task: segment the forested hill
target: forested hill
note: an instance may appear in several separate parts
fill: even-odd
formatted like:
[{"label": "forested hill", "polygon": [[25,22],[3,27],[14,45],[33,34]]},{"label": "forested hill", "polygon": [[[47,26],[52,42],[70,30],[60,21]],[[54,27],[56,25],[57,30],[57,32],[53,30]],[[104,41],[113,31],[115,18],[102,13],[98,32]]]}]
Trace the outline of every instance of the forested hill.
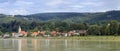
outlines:
[{"label": "forested hill", "polygon": [[42,13],[27,15],[15,15],[14,17],[9,15],[0,14],[0,21],[1,23],[5,22],[9,22],[15,20],[23,22],[33,22],[34,21],[39,22],[54,21],[59,21],[71,23],[76,23],[85,22],[92,23],[104,21],[112,20],[116,20],[120,21],[120,10],[115,10],[117,11],[110,11],[104,12],[90,13],[83,13],[69,12],[63,12],[49,13]]}]

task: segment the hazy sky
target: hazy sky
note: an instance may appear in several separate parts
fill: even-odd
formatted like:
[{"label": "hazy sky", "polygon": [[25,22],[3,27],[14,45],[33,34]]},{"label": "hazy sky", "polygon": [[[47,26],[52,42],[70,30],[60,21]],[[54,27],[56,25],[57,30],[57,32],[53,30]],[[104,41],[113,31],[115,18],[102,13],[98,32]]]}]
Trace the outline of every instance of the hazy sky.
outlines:
[{"label": "hazy sky", "polygon": [[23,14],[21,15],[28,14],[40,13],[47,12],[101,12],[111,10],[119,10],[120,8],[120,0],[0,0],[0,13],[7,14]]}]

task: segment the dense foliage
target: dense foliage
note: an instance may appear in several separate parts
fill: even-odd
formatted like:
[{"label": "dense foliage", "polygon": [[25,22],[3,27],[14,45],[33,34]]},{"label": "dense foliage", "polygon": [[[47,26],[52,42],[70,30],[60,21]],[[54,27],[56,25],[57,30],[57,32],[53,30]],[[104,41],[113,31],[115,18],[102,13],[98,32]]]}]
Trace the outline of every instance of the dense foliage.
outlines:
[{"label": "dense foliage", "polygon": [[17,32],[18,30],[19,24],[22,28],[22,30],[29,32],[31,32],[41,30],[52,31],[53,30],[61,32],[67,32],[71,30],[87,30],[87,35],[120,35],[120,25],[118,21],[114,20],[113,20],[106,22],[102,23],[104,22],[98,22],[94,24],[82,23],[73,23],[59,22],[35,22],[29,23],[23,22],[19,22],[15,20],[16,21],[12,21],[8,23],[1,23],[0,26],[0,34],[9,33],[13,32]]}]

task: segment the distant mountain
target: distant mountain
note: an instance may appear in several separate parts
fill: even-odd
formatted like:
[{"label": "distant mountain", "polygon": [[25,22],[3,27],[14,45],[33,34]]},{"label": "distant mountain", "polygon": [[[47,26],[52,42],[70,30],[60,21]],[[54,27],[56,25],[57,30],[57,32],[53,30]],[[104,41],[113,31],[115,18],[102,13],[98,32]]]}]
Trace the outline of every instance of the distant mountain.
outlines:
[{"label": "distant mountain", "polygon": [[9,15],[0,14],[0,21],[1,23],[5,22],[9,22],[13,20],[15,20],[23,22],[34,22],[32,21],[40,22],[55,21],[61,21],[71,23],[76,23],[85,22],[92,23],[99,22],[103,21],[116,20],[120,21],[120,10],[115,10],[117,11],[113,10],[115,11],[100,12],[94,13],[84,13],[70,12],[64,12],[50,13],[42,13],[27,15],[15,15],[14,17]]}]

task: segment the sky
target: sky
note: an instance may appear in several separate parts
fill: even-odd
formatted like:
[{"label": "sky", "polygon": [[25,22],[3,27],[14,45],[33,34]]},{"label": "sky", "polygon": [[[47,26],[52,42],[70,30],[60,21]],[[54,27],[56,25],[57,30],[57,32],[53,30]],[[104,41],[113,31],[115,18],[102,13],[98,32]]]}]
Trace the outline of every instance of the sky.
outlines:
[{"label": "sky", "polygon": [[103,12],[111,10],[119,10],[120,8],[120,0],[0,0],[0,12],[1,14],[16,15],[25,15],[39,13],[54,12]]}]

